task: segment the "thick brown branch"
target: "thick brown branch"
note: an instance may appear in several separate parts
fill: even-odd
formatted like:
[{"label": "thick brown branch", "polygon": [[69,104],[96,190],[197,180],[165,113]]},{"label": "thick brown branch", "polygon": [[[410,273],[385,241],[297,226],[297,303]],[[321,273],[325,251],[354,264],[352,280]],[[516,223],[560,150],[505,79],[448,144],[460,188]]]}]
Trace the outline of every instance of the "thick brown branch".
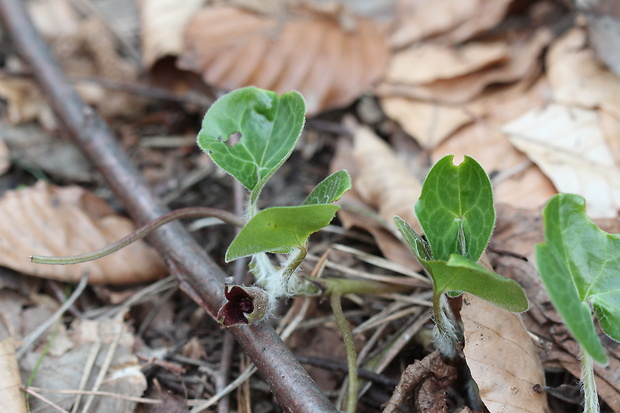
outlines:
[{"label": "thick brown branch", "polygon": [[[58,63],[34,27],[25,10],[23,0],[0,0],[0,17],[5,33],[11,37],[15,49],[24,61],[28,63],[38,82],[48,97],[52,107],[74,141],[103,175],[111,188],[139,226],[168,212],[164,205],[151,194],[138,171],[118,144],[115,136],[102,119],[77,94],[67,80]],[[268,324],[250,326],[236,327],[230,329],[271,387],[277,400],[287,411],[302,412],[336,412],[334,408]],[[159,229],[149,237],[149,241],[162,255],[186,292],[212,315],[216,314],[223,301],[224,273],[206,254],[190,235],[176,222]]]}]

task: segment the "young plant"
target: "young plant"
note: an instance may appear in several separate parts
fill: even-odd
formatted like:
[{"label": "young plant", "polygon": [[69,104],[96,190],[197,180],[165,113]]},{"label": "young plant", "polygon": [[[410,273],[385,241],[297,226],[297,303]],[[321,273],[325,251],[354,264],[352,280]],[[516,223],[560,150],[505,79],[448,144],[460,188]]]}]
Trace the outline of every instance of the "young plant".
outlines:
[{"label": "young plant", "polygon": [[568,328],[581,347],[581,377],[584,394],[584,412],[591,413],[599,411],[599,407],[593,368],[593,361],[603,365],[607,365],[607,356],[596,331],[592,316],[593,310],[604,333],[616,341],[620,341],[620,234],[609,234],[598,228],[587,216],[585,210],[585,201],[581,196],[569,194],[558,194],[549,201],[543,210],[545,242],[536,246],[536,256],[539,273],[555,307],[564,320]]},{"label": "young plant", "polygon": [[[329,224],[339,209],[334,203],[351,187],[350,175],[345,171],[336,172],[323,181],[311,192],[302,205],[270,208],[260,211],[258,207],[259,194],[269,179],[290,156],[300,136],[305,121],[305,101],[298,92],[289,92],[279,96],[275,93],[254,87],[247,87],[227,94],[214,103],[205,115],[198,137],[198,144],[213,160],[216,164],[240,182],[250,192],[245,211],[247,222],[228,248],[225,258],[227,262],[247,256],[251,257],[250,269],[255,276],[257,285],[263,288],[266,294],[262,299],[267,304],[256,307],[267,313],[275,298],[302,295],[313,295],[318,293],[317,287],[298,276],[297,270],[306,255],[307,241],[310,235]],[[266,253],[282,253],[289,256],[278,269],[273,265]],[[255,296],[243,296],[243,287],[238,286],[235,296],[246,304],[248,310],[253,308],[247,304],[255,300]],[[230,289],[226,290],[230,305],[223,307],[219,317],[228,326],[227,317],[234,303],[230,303]],[[262,318],[251,312],[247,318],[248,322]],[[240,135],[239,141],[231,144],[230,140],[233,135]]]},{"label": "young plant", "polygon": [[434,338],[440,351],[449,358],[456,356],[457,330],[444,311],[446,296],[455,297],[465,292],[475,295],[505,310],[513,312],[522,312],[528,310],[528,302],[523,290],[515,281],[507,279],[477,263],[489,242],[495,223],[495,214],[491,182],[483,169],[473,158],[466,156],[461,164],[453,165],[453,155],[447,155],[438,161],[429,172],[423,184],[421,196],[415,207],[415,211],[426,238],[422,237],[405,221],[398,216],[394,217],[395,224],[433,282]]}]

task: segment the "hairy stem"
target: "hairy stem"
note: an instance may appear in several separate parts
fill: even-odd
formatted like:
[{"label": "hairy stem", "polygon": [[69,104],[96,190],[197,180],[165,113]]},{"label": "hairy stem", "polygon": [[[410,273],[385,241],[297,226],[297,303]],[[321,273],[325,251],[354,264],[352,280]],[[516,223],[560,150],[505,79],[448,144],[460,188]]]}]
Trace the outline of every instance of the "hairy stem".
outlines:
[{"label": "hairy stem", "polygon": [[152,221],[136,230],[125,237],[104,248],[88,253],[78,255],[63,257],[55,257],[34,255],[30,256],[31,262],[42,264],[51,264],[60,265],[75,264],[95,260],[103,257],[117,251],[146,236],[156,229],[174,220],[187,218],[210,217],[218,218],[226,223],[237,226],[243,226],[244,222],[234,214],[223,210],[205,207],[190,207],[172,211]]},{"label": "hairy stem", "polygon": [[456,356],[456,344],[458,341],[456,330],[452,322],[446,315],[442,307],[448,302],[443,293],[436,295],[433,299],[433,307],[435,326],[433,330],[433,338],[438,348],[443,355],[451,359]]},{"label": "hairy stem", "polygon": [[596,385],[594,377],[593,360],[591,356],[581,347],[581,381],[582,391],[584,395],[584,413],[599,413],[600,409]]},{"label": "hairy stem", "polygon": [[348,323],[343,312],[341,304],[341,294],[337,291],[333,291],[330,297],[330,302],[335,318],[337,324],[341,332],[345,346],[347,357],[349,380],[349,384],[346,413],[355,413],[358,395],[357,357],[353,337]]}]

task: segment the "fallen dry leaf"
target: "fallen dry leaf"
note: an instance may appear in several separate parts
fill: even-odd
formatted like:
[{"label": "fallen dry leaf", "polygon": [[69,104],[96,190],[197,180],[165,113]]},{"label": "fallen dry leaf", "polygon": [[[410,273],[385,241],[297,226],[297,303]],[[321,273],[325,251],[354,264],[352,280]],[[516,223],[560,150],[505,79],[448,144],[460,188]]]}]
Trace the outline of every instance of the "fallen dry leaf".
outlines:
[{"label": "fallen dry leaf", "polygon": [[10,155],[9,153],[9,149],[5,141],[1,136],[0,138],[0,175],[2,175],[8,171],[11,165]]},{"label": "fallen dry leaf", "polygon": [[107,283],[114,284],[147,282],[157,279],[165,274],[165,264],[157,253],[142,242],[135,243],[115,253],[101,259],[76,265],[44,265],[31,263],[28,258],[32,254],[48,256],[65,256],[89,252],[105,247],[133,231],[134,227],[129,219],[113,214],[103,200],[79,187],[70,187],[60,188],[41,181],[33,187],[6,192],[0,201],[0,264],[27,274],[76,283],[87,270],[90,283]]},{"label": "fallen dry leaf", "polygon": [[553,182],[558,191],[582,195],[587,201],[586,207],[589,215],[594,218],[616,217],[620,206],[620,171],[600,127],[597,111],[552,104],[543,109],[533,110],[504,126],[504,131],[509,134],[511,142],[537,164]]},{"label": "fallen dry leaf", "polygon": [[[339,138],[336,153],[329,168],[333,171],[346,169],[352,177],[353,187],[344,194],[340,202],[343,207],[339,212],[339,217],[345,228],[357,227],[365,230],[371,234],[385,257],[394,262],[416,271],[420,270],[421,266],[411,251],[403,242],[396,238],[392,232],[386,229],[384,225],[391,225],[391,221],[381,223],[379,217],[373,217],[376,213],[372,206],[375,202],[365,203],[358,191],[358,177],[360,173],[360,169],[364,169],[366,165],[357,163],[353,156],[353,144],[346,139]],[[413,204],[406,219],[414,219]],[[389,147],[384,143],[384,150],[390,151]],[[416,226],[417,220],[409,222]],[[365,184],[363,178],[361,184]],[[415,227],[419,229],[419,224]]]},{"label": "fallen dry leaf", "polygon": [[5,412],[24,413],[28,411],[23,394],[20,389],[21,380],[18,363],[15,351],[15,342],[13,338],[9,337],[0,342],[0,370],[3,374],[0,374],[0,404]]},{"label": "fallen dry leaf", "polygon": [[588,29],[589,41],[602,61],[620,77],[620,38],[618,34],[620,31],[620,3],[614,0],[601,0],[595,1],[579,0],[575,2],[578,10],[585,15]]},{"label": "fallen dry leaf", "polygon": [[[66,344],[63,347],[42,357],[43,346],[37,351],[28,353],[20,360],[20,367],[25,381],[36,366],[37,370],[32,386],[53,390],[89,390],[95,388],[96,378],[105,366],[105,360],[111,350],[111,361],[100,387],[94,389],[114,393],[123,397],[96,397],[90,402],[87,395],[81,396],[80,408],[85,408],[87,403],[91,403],[86,411],[99,412],[133,412],[137,403],[128,398],[141,396],[147,386],[146,379],[134,354],[135,338],[118,317],[99,321],[75,319],[68,331],[62,328],[52,342],[53,347],[58,340]],[[76,395],[41,392],[44,396],[65,409],[69,409],[76,401]],[[48,406],[41,401],[30,397],[32,411]],[[92,366],[87,365],[93,352],[95,357]],[[80,388],[82,379],[86,380],[84,388]],[[83,377],[86,372],[88,377]]]},{"label": "fallen dry leaf", "polygon": [[34,81],[29,79],[13,77],[2,77],[0,80],[0,97],[8,101],[7,114],[7,120],[12,124],[22,124],[34,120],[38,120],[45,129],[54,129],[56,125],[55,117],[44,96]]},{"label": "fallen dry leaf", "polygon": [[464,324],[465,358],[473,378],[478,386],[481,399],[491,413],[500,412],[531,412],[544,413],[549,412],[546,395],[535,392],[533,386],[538,385],[545,386],[545,374],[530,337],[521,320],[519,315],[502,310],[470,294],[464,294],[461,315]]},{"label": "fallen dry leaf", "polygon": [[[441,40],[455,43],[462,42],[474,35],[490,28],[500,22],[510,5],[511,1],[475,0],[462,0],[457,2],[450,0],[399,0],[398,5],[398,19],[396,28],[391,36],[390,42],[395,49],[403,47],[428,37],[442,35]],[[484,9],[484,13],[479,12]]]},{"label": "fallen dry leaf", "polygon": [[151,67],[157,60],[166,56],[178,56],[183,52],[185,27],[195,12],[203,6],[203,0],[188,0],[181,2],[174,0],[142,0],[140,4],[141,36],[143,61],[147,67]]},{"label": "fallen dry leaf", "polygon": [[426,101],[455,104],[468,102],[483,91],[488,85],[515,82],[520,80],[532,72],[538,71],[539,66],[538,57],[545,46],[549,44],[552,38],[551,31],[544,29],[539,29],[530,36],[522,35],[516,36],[515,40],[508,39],[510,52],[510,57],[505,63],[451,78],[438,80],[428,83],[406,82],[401,78],[398,83],[384,82],[377,86],[376,93],[383,97],[390,97],[397,96]]},{"label": "fallen dry leaf", "polygon": [[381,29],[374,21],[362,18],[355,19],[352,30],[343,29],[336,19],[316,14],[298,16],[284,22],[242,10],[228,7],[207,7],[196,13],[188,24],[185,34],[186,49],[179,59],[179,67],[201,73],[205,82],[226,89],[252,85],[282,93],[295,89],[304,95],[309,115],[324,110],[348,105],[363,93],[383,75],[387,63],[388,47]]},{"label": "fallen dry leaf", "polygon": [[460,47],[448,47],[444,45],[426,44],[406,49],[393,55],[390,61],[386,76],[386,81],[394,83],[423,84],[442,79],[448,79],[468,74],[502,62],[509,58],[509,48],[505,40],[491,42],[472,42]]},{"label": "fallen dry leaf", "polygon": [[421,182],[413,176],[407,168],[396,156],[389,146],[367,127],[358,125],[354,132],[354,140],[353,157],[359,171],[353,179],[353,186],[367,204],[376,209],[380,217],[388,223],[393,223],[393,215],[398,215],[419,229],[413,208],[419,198],[421,191]]},{"label": "fallen dry leaf", "polygon": [[547,56],[547,74],[553,90],[553,99],[557,103],[569,106],[579,106],[585,108],[600,108],[620,120],[620,77],[603,66],[597,59],[593,50],[587,47],[587,38],[583,29],[573,29],[553,44]]}]

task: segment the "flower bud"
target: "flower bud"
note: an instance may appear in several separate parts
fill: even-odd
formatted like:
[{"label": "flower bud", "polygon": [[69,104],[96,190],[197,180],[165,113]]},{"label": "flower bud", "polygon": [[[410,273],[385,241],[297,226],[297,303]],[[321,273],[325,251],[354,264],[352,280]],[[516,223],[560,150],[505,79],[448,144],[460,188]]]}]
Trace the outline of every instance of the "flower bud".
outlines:
[{"label": "flower bud", "polygon": [[228,327],[240,324],[254,324],[264,319],[269,309],[270,300],[268,294],[262,289],[258,287],[252,287],[237,285],[227,285],[224,292],[227,301],[219,310],[217,316],[218,321],[223,325]]}]

